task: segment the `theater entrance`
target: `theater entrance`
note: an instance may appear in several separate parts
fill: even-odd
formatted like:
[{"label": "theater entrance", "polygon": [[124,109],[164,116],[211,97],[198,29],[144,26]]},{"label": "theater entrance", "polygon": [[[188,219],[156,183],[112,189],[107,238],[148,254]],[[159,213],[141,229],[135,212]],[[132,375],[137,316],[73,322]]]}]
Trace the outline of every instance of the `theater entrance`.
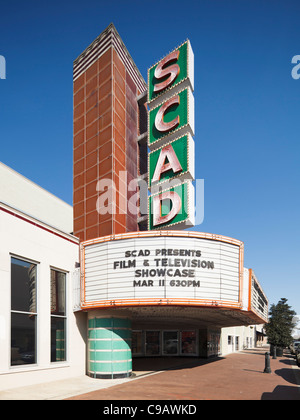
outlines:
[{"label": "theater entrance", "polygon": [[149,357],[160,356],[196,356],[199,354],[198,345],[198,337],[197,330],[145,330],[147,331],[139,330],[132,330],[132,354],[134,357],[143,356]]}]

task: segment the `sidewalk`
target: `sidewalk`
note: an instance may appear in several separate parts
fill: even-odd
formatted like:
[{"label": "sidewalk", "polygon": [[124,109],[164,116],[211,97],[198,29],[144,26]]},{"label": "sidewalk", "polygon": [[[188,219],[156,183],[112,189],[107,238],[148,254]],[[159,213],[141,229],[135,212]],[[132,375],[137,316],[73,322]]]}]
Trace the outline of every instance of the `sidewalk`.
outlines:
[{"label": "sidewalk", "polygon": [[273,400],[300,400],[300,368],[296,367],[295,359],[288,353],[276,359],[270,359],[272,373],[264,373],[266,348],[260,349],[256,348],[213,359],[193,359],[173,358],[145,359],[134,359],[134,378],[111,380],[102,380],[90,378],[86,376],[44,384],[0,392],[0,400],[133,400]]},{"label": "sidewalk", "polygon": [[[288,353],[276,359],[270,359],[272,373],[263,373],[265,366],[265,356],[266,348],[260,349],[255,348],[215,359],[183,361],[184,365],[153,375],[148,375],[124,384],[78,396],[70,399],[84,400],[205,400],[300,400],[300,369],[296,365],[294,358]],[[142,360],[138,369],[142,369]]]}]

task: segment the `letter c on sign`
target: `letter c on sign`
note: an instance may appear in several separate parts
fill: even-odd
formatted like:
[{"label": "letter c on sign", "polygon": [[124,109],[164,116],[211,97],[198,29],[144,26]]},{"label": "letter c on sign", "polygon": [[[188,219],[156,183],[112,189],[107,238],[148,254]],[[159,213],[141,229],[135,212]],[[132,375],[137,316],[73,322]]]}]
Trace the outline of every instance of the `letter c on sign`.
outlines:
[{"label": "letter c on sign", "polygon": [[173,121],[167,122],[167,123],[163,121],[164,114],[166,113],[167,109],[171,107],[172,105],[179,104],[180,100],[179,95],[178,95],[171,98],[164,103],[159,110],[155,118],[155,126],[158,131],[164,132],[169,131],[173,129],[179,125],[180,119],[178,115]]}]

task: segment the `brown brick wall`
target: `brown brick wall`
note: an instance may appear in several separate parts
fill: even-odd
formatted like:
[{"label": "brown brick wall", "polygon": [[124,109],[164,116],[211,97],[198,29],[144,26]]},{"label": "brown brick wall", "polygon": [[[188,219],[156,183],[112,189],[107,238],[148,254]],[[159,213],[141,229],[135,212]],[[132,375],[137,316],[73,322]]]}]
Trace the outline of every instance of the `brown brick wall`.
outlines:
[{"label": "brown brick wall", "polygon": [[[74,81],[74,191],[73,195],[74,217],[74,233],[82,241],[111,234],[115,234],[138,230],[137,216],[119,210],[124,208],[129,199],[134,192],[130,192],[126,199],[125,191],[128,183],[138,175],[138,147],[137,143],[138,127],[138,119],[137,88],[119,55],[111,46],[105,53]],[[117,214],[99,214],[96,205],[99,194],[96,188],[98,180],[105,178],[112,179],[117,188],[116,203]],[[127,182],[119,177],[119,171],[127,171]]]}]

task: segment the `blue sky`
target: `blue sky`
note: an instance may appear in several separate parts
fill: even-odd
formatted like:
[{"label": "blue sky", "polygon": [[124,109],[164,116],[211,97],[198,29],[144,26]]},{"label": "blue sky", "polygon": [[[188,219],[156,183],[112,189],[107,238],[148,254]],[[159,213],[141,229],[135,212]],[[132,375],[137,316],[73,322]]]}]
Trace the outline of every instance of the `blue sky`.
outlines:
[{"label": "blue sky", "polygon": [[299,210],[300,152],[299,139],[300,80],[291,78],[292,56],[300,54],[300,34],[299,30],[300,2],[296,0],[221,0],[151,1],[119,0],[110,2],[90,0],[80,1],[76,0],[52,1],[39,0],[19,1],[12,0],[0,3],[0,55],[5,56],[7,65],[7,80],[0,80],[0,115],[1,161],[72,205],[72,66],[75,59],[112,21],[145,79],[149,67],[189,37],[195,56],[196,178],[205,179],[205,221],[194,230],[231,236],[245,242],[245,266],[253,268],[271,304],[284,297],[296,312],[300,315],[300,235]]}]

